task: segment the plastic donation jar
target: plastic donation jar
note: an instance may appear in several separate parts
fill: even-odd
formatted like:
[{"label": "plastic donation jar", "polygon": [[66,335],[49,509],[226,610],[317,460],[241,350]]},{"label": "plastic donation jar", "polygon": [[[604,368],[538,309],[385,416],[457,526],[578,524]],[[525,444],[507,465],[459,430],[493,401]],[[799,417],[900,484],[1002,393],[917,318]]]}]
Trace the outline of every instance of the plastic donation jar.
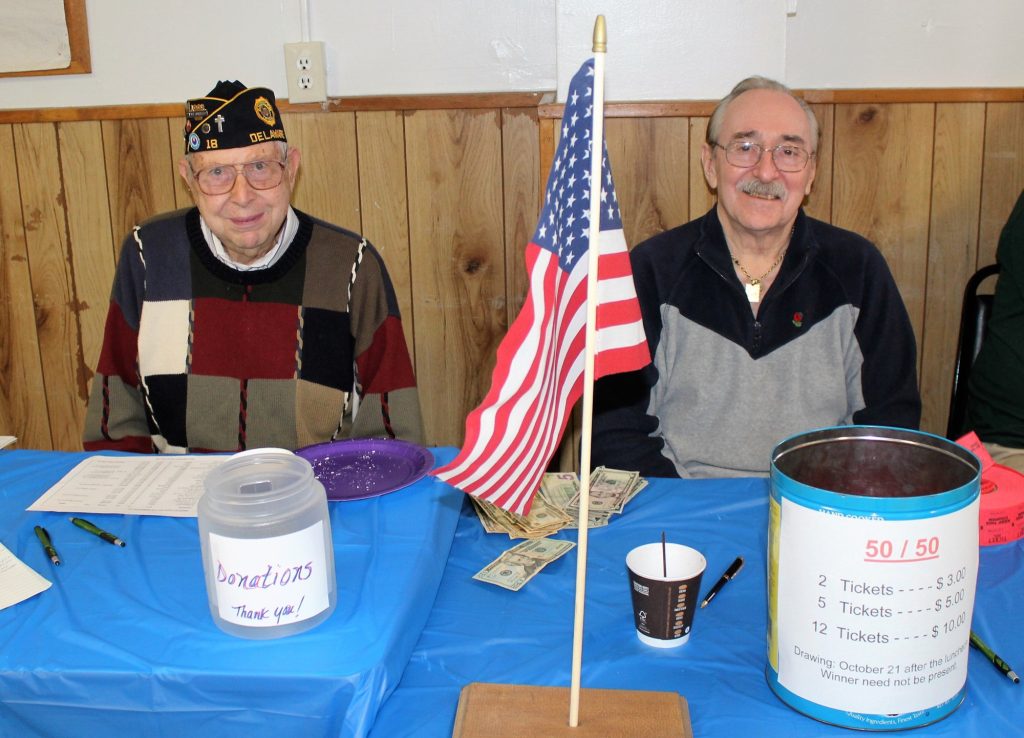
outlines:
[{"label": "plastic donation jar", "polygon": [[240,452],[209,472],[204,480],[205,492],[198,502],[198,524],[209,604],[215,625],[231,635],[256,639],[271,639],[303,632],[326,620],[335,609],[337,596],[332,537],[325,490],[314,476],[310,462],[286,450],[265,448]]}]

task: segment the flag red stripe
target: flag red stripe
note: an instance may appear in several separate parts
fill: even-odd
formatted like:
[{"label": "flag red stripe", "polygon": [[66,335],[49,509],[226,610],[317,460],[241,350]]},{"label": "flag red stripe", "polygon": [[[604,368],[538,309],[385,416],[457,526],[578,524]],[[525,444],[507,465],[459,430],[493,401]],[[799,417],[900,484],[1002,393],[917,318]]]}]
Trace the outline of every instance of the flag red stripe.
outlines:
[{"label": "flag red stripe", "polygon": [[635,300],[600,304],[597,308],[597,321],[601,331],[605,328],[633,323],[642,320],[638,304]]},{"label": "flag red stripe", "polygon": [[632,277],[632,272],[628,251],[626,251],[608,253],[602,252],[600,256],[599,269],[599,279],[603,280],[616,277]]},{"label": "flag red stripe", "polygon": [[650,362],[648,348],[646,344],[603,351],[595,357],[595,377],[600,378],[612,374],[639,369]]}]

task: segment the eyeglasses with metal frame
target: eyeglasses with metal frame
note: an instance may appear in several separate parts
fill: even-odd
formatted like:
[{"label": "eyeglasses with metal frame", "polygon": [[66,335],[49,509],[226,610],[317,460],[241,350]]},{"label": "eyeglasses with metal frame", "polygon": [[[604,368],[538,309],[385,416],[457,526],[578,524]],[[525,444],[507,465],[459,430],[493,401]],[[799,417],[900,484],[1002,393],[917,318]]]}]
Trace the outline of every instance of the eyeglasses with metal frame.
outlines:
[{"label": "eyeglasses with metal frame", "polygon": [[794,144],[785,142],[769,148],[755,142],[744,140],[735,140],[724,146],[715,141],[713,145],[723,149],[728,163],[741,168],[748,168],[758,165],[766,151],[770,151],[773,163],[778,170],[782,172],[792,173],[802,171],[815,155]]},{"label": "eyeglasses with metal frame", "polygon": [[197,172],[192,168],[192,173],[200,190],[206,195],[219,195],[228,193],[233,189],[237,176],[240,172],[245,178],[249,186],[257,190],[268,190],[279,186],[283,180],[283,175],[286,165],[285,161],[269,160],[260,160],[241,164],[224,164],[206,168]]}]

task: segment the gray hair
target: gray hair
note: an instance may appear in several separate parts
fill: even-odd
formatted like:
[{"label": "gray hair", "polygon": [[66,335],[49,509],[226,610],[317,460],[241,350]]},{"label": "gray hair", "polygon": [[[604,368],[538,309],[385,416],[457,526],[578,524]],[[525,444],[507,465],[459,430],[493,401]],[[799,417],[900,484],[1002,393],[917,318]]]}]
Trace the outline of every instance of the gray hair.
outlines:
[{"label": "gray hair", "polygon": [[769,90],[783,93],[788,95],[795,100],[807,116],[811,131],[811,140],[809,144],[812,148],[811,153],[815,153],[818,147],[820,132],[818,121],[808,104],[785,85],[777,81],[761,76],[751,76],[738,83],[716,106],[710,118],[706,134],[706,142],[710,145],[716,144],[727,108],[731,102],[745,92],[752,90]]}]

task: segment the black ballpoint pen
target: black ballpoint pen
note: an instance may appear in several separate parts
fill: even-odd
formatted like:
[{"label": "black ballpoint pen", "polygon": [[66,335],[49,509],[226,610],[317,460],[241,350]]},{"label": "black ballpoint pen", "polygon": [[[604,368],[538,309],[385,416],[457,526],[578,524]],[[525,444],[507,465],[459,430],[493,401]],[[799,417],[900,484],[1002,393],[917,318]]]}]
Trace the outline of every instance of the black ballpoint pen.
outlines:
[{"label": "black ballpoint pen", "polygon": [[97,536],[111,544],[123,547],[126,545],[124,541],[115,535],[103,530],[99,528],[89,521],[75,517],[71,517],[71,522],[78,527]]},{"label": "black ballpoint pen", "polygon": [[704,609],[724,585],[738,574],[744,564],[744,560],[742,556],[738,556],[727,569],[719,579],[712,587],[701,603],[700,607]]},{"label": "black ballpoint pen", "polygon": [[46,554],[47,554],[54,565],[60,565],[61,561],[57,552],[53,545],[49,535],[45,528],[37,525],[34,528],[35,533],[42,545]]}]

